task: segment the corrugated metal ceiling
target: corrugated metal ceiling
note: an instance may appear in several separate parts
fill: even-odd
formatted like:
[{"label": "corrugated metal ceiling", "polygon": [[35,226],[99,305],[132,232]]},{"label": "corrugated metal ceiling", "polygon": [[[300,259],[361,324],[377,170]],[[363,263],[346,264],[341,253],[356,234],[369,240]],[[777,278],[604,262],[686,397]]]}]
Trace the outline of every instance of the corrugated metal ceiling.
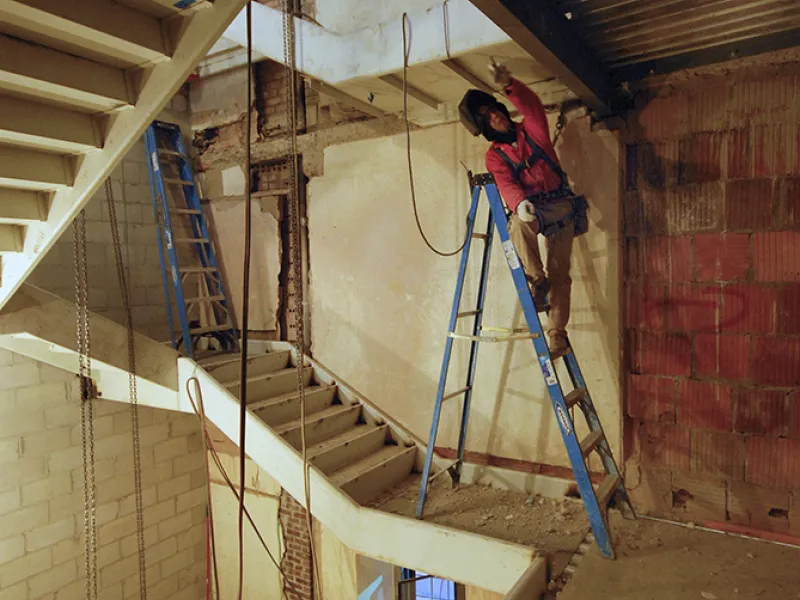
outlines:
[{"label": "corrugated metal ceiling", "polygon": [[552,0],[574,24],[587,43],[610,68],[616,69],[743,42],[766,41],[775,36],[797,36],[796,44],[800,46],[800,0]]}]

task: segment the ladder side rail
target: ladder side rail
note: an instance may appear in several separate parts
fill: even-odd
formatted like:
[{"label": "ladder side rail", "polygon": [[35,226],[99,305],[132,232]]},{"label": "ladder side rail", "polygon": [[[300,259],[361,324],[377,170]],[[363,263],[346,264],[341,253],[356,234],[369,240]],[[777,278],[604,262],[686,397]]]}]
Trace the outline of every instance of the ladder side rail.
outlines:
[{"label": "ladder side rail", "polygon": [[483,314],[487,289],[494,229],[494,223],[491,211],[489,209],[487,218],[486,235],[484,242],[484,247],[476,306],[477,312],[473,318],[473,327],[472,331],[473,339],[470,345],[469,363],[466,384],[466,391],[463,398],[460,430],[459,434],[457,462],[453,470],[453,482],[459,482],[464,459],[470,409],[478,356],[479,342],[476,338],[480,335],[482,326]]},{"label": "ladder side rail", "polygon": [[[445,347],[436,399],[433,411],[432,423],[426,453],[416,514],[416,518],[422,518],[439,423],[454,339],[448,335],[446,338]],[[448,328],[449,333],[454,332],[456,325],[464,284],[466,270],[472,243],[472,236],[481,189],[477,185],[473,190],[470,210],[468,214],[465,244],[462,250],[453,303]]]},{"label": "ladder side rail", "polygon": [[539,335],[532,339],[559,427],[598,548],[606,556],[613,557],[614,553],[604,516],[596,497],[589,473],[581,451],[580,444],[566,404],[560,382],[552,361],[545,337],[521,263],[509,235],[508,224],[502,201],[495,183],[487,183],[485,187],[507,262],[531,333]]},{"label": "ladder side rail", "polygon": [[[222,309],[221,313],[216,305],[211,307],[219,324],[230,324],[233,329],[229,332],[222,332],[225,337],[230,337],[235,350],[236,342],[235,324],[232,312],[228,304],[225,288],[215,254],[209,231],[204,214],[200,215],[192,215],[192,228],[195,239],[205,239],[209,241],[196,244],[198,253],[203,267],[209,267],[214,269],[214,273],[205,275],[206,285],[210,295],[220,295],[225,298],[217,302]],[[176,150],[183,156],[179,162],[181,179],[194,182],[194,174],[190,164],[189,159],[181,131],[177,129],[174,133],[174,139]],[[197,190],[197,186],[193,185],[189,194],[183,193],[188,207],[197,210],[203,210]]]},{"label": "ladder side rail", "polygon": [[148,169],[151,174],[151,182],[155,184],[155,194],[161,198],[164,221],[164,235],[169,263],[170,276],[172,281],[180,323],[185,355],[191,358],[193,353],[192,338],[189,329],[182,279],[180,274],[177,253],[174,243],[171,219],[169,214],[166,191],[162,175],[161,164],[156,141],[155,129],[156,123],[148,128],[146,135],[148,140]]},{"label": "ladder side rail", "polygon": [[[150,185],[153,211],[156,228],[156,232],[163,289],[164,289],[168,324],[172,346],[173,348],[177,348],[177,340],[175,336],[175,328],[172,305],[172,294],[170,287],[164,247],[164,230],[158,204],[158,196],[154,179],[154,175],[152,167],[148,160],[148,177]],[[149,126],[145,132],[144,138],[147,155],[152,157],[152,153],[156,148],[155,133]]]}]

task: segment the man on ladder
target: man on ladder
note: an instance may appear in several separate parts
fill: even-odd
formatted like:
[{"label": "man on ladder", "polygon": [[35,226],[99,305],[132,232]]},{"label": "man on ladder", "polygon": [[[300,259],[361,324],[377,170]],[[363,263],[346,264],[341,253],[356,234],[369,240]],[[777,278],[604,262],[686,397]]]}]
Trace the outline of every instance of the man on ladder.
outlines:
[{"label": "man on ladder", "polygon": [[[512,77],[507,67],[493,63],[489,66],[495,82],[524,118],[519,124],[512,120],[506,107],[489,94],[476,89],[468,90],[459,106],[460,120],[474,136],[482,135],[492,144],[486,155],[486,167],[493,176],[507,208],[513,213],[509,222],[509,233],[529,282],[537,310],[546,311],[549,292],[549,326],[547,330],[550,350],[554,357],[563,354],[568,348],[566,328],[569,319],[571,290],[570,263],[576,216],[573,200],[566,176],[560,166],[550,135],[544,108],[538,96],[526,86]],[[541,260],[537,237],[540,232],[546,237],[547,269],[546,274]]]}]

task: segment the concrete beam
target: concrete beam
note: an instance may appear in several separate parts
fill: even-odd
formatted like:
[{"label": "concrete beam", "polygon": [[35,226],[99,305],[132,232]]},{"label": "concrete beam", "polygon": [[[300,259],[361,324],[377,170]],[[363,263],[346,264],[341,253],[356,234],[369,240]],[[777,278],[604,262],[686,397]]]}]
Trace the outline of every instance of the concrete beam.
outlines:
[{"label": "concrete beam", "polygon": [[0,185],[29,190],[51,190],[62,187],[71,186],[73,182],[73,175],[68,160],[61,155],[9,146],[0,146]]},{"label": "concrete beam", "polygon": [[101,137],[90,115],[46,104],[9,96],[0,96],[0,141],[41,149],[65,153],[76,153],[102,147]]},{"label": "concrete beam", "polygon": [[607,68],[584,43],[568,19],[546,2],[531,2],[527,0],[472,0],[473,4],[533,57],[601,116],[611,113],[619,102],[616,98],[618,93],[612,81]]},{"label": "concrete beam", "polygon": [[[406,87],[408,96],[429,107],[435,110],[439,111],[439,101],[423,91],[407,82],[406,83]],[[402,92],[404,87],[402,78],[393,74],[389,74],[380,77],[379,79],[397,90]]]},{"label": "concrete beam", "polygon": [[362,100],[357,99],[334,87],[318,81],[307,79],[309,86],[321,94],[326,95],[369,115],[379,118],[385,117],[386,113],[374,105]]},{"label": "concrete beam", "polygon": [[118,69],[0,34],[0,89],[59,102],[73,107],[97,111],[106,111],[132,105],[123,71]]},{"label": "concrete beam", "polygon": [[164,60],[168,58],[168,51],[159,20],[144,13],[118,3],[105,0],[81,0],[77,2],[58,0],[0,0],[0,21],[22,31],[22,36],[49,45],[50,40],[55,40],[133,65]]},{"label": "concrete beam", "polygon": [[17,224],[26,224],[32,222],[38,222],[46,220],[47,212],[47,193],[6,188],[0,188],[0,223]]},{"label": "concrete beam", "polygon": [[[332,85],[342,84],[356,78],[377,77],[398,72],[403,69],[402,24],[399,18],[373,25],[345,36],[339,35],[307,21],[295,18],[297,69],[304,74]],[[446,12],[442,3],[431,8],[409,12],[409,66],[444,60],[489,46],[510,41],[508,35],[488,19],[467,0],[448,0]],[[260,33],[252,39],[254,52],[279,63],[284,63],[282,24],[282,12],[252,1],[253,30]],[[224,33],[225,38],[246,47],[246,18],[241,12]]]},{"label": "concrete beam", "polygon": [[489,94],[494,94],[495,90],[493,88],[465,66],[459,59],[449,59],[442,61],[442,64],[474,87]]}]

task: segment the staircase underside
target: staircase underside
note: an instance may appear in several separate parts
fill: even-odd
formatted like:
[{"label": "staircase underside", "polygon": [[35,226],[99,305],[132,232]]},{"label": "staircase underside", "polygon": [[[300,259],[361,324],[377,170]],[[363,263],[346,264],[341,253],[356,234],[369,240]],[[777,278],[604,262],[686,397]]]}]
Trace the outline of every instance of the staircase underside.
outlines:
[{"label": "staircase underside", "polygon": [[0,0],[0,260],[0,308],[6,303],[113,170],[150,123],[181,86],[197,64],[245,4],[245,0],[224,0],[189,2],[189,8],[179,10],[164,0],[79,0]]},{"label": "staircase underside", "polygon": [[[546,585],[546,557],[538,556],[533,548],[383,512],[360,505],[419,465],[424,448],[413,436],[355,392],[340,383],[318,363],[305,358],[308,385],[306,425],[311,451],[310,485],[312,514],[353,551],[388,563],[413,568],[476,587],[503,593],[524,582],[524,589],[542,591]],[[296,404],[292,392],[297,384],[297,372],[289,360],[288,345],[276,345],[266,357],[253,357],[247,417],[247,454],[299,502],[304,498],[302,459],[298,450]],[[209,365],[222,383],[192,360],[182,357],[170,348],[139,334],[135,336],[139,401],[142,405],[193,413],[185,384],[194,377],[201,386],[206,416],[228,439],[238,440],[239,403],[235,373],[238,363],[225,359]],[[77,374],[79,360],[75,351],[75,305],[25,283],[0,312],[0,347]],[[101,398],[128,403],[127,332],[122,326],[91,313],[92,375]],[[258,401],[253,394],[261,394],[266,397]]]}]

